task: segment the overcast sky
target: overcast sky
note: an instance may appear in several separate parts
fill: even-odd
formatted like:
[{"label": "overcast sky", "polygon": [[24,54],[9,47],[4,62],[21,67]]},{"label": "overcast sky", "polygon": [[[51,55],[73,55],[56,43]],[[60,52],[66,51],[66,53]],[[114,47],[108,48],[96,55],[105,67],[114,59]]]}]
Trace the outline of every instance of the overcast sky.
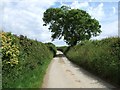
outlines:
[{"label": "overcast sky", "polygon": [[[3,21],[1,22],[0,23],[0,28],[4,29],[3,30],[8,32],[9,31],[15,34],[20,35],[20,34],[25,35],[30,38],[33,39],[37,39],[38,41],[45,42],[51,42],[51,34],[48,29],[48,25],[47,27],[43,26],[43,22],[42,19],[44,11],[50,7],[61,7],[62,5],[66,5],[71,7],[72,8],[76,8],[84,10],[88,12],[92,17],[97,19],[100,23],[102,27],[101,28],[102,32],[99,36],[91,39],[100,39],[113,36],[118,36],[118,1],[120,0],[2,0],[2,3],[0,3],[0,21]],[[53,43],[59,46],[64,45],[65,45],[65,42],[62,40],[55,40]]]}]

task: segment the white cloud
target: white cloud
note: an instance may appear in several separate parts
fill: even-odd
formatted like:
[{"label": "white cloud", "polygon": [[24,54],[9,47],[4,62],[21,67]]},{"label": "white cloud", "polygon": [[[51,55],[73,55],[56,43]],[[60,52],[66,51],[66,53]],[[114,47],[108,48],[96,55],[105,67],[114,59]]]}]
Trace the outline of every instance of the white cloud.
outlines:
[{"label": "white cloud", "polygon": [[4,15],[3,19],[3,23],[4,25],[5,31],[10,31],[15,34],[20,35],[20,34],[25,35],[30,38],[40,40],[38,41],[46,42],[51,41],[51,37],[50,39],[51,34],[48,29],[48,27],[43,27],[43,23],[42,19],[43,15],[43,12],[52,5],[54,4],[55,0],[41,0],[43,1],[37,0],[23,0],[25,1],[19,0],[15,1],[11,0],[6,0],[3,2],[4,6],[4,11],[3,15]]},{"label": "white cloud", "polygon": [[103,27],[101,27],[102,33],[101,32],[100,36],[94,37],[91,39],[101,39],[105,38],[110,37],[118,36],[118,21],[117,20],[112,22],[107,23],[103,23],[101,26]]},{"label": "white cloud", "polygon": [[92,2],[94,0],[89,0],[89,2]]},{"label": "white cloud", "polygon": [[91,0],[94,2],[118,2],[120,0]]},{"label": "white cloud", "polygon": [[68,6],[72,8],[73,9],[80,9],[87,8],[89,5],[90,4],[86,1],[80,2],[77,0],[72,1],[72,4],[68,5],[69,4],[65,4],[65,2],[61,0],[60,2],[61,6]]},{"label": "white cloud", "polygon": [[3,19],[2,21],[3,17],[3,5],[1,1],[0,4],[0,30],[2,29],[2,25]]},{"label": "white cloud", "polygon": [[79,8],[79,9],[88,7],[89,5],[89,3],[87,2],[81,2],[75,1],[69,6],[72,8]]},{"label": "white cloud", "polygon": [[57,46],[66,46],[64,45],[68,46],[67,45],[63,40],[64,39],[59,40],[57,39],[51,43],[55,44]]},{"label": "white cloud", "polygon": [[112,7],[113,11],[113,15],[114,13],[115,15],[116,11],[115,7]]},{"label": "white cloud", "polygon": [[90,15],[100,21],[101,20],[103,19],[105,15],[103,7],[104,5],[105,4],[101,3],[96,7],[89,7],[88,10],[87,10]]},{"label": "white cloud", "polygon": [[90,15],[94,18],[95,18],[100,21],[101,20],[105,17],[105,14],[103,6],[104,8],[104,4],[102,3],[101,2],[98,6],[94,7],[90,6],[89,3],[90,2],[92,2],[92,0],[89,0],[89,2],[85,1],[84,2],[80,2],[76,0],[72,2],[73,3],[69,5],[62,2],[61,1],[61,5],[63,5],[70,6],[73,10],[73,8],[78,9],[76,8],[81,9],[87,10]]},{"label": "white cloud", "polygon": [[[10,31],[14,33],[19,35],[21,34],[25,35],[30,38],[40,40],[38,41],[46,42],[50,42],[51,40],[51,34],[49,30],[48,29],[49,26],[45,27],[43,27],[43,20],[42,22],[43,13],[45,10],[55,3],[56,0],[3,0],[3,1],[4,11],[3,16],[1,13],[0,16],[2,15],[3,18],[3,23],[4,26],[6,31]],[[83,2],[79,2],[75,0],[70,6],[73,8],[87,9],[88,13],[89,13],[98,20],[100,20],[104,19],[105,14],[104,7],[103,9],[104,5],[105,4],[101,3],[95,7],[90,6],[88,2],[84,1]],[[102,24],[102,29],[103,31],[99,37],[96,37],[97,39],[109,36],[112,36],[117,34],[117,21],[114,21],[114,22],[106,24],[107,23]],[[63,39],[61,40],[55,40],[53,43],[57,45],[66,45]],[[116,10],[115,7],[112,7],[114,13],[116,14]],[[65,3],[61,2],[62,5],[67,5],[68,7],[68,4],[63,4]],[[3,7],[1,7],[0,6],[0,10],[3,10]],[[0,19],[0,22],[2,19],[1,17]],[[90,0],[88,1],[92,1],[94,0]],[[1,22],[0,23],[1,26]],[[0,5],[1,6],[1,3]]]},{"label": "white cloud", "polygon": [[111,37],[109,36],[118,36],[118,21],[116,20],[117,21],[110,22],[106,24],[103,24],[103,27],[101,28],[103,31],[104,32],[100,35]]}]

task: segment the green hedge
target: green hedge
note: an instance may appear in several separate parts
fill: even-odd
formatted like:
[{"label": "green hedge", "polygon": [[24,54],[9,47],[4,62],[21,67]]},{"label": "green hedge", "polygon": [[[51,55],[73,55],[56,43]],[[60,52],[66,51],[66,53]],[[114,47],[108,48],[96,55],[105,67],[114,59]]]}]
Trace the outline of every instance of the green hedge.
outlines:
[{"label": "green hedge", "polygon": [[70,60],[84,68],[94,73],[107,80],[111,82],[113,82],[113,84],[120,85],[120,38],[116,38],[112,37],[114,38],[107,38],[102,40],[90,41],[85,41],[75,46],[70,48],[70,49],[66,54],[66,55]]},{"label": "green hedge", "polygon": [[55,45],[51,43],[45,43],[45,45],[50,49],[48,50],[52,51],[54,56],[56,56],[57,49]]},{"label": "green hedge", "polygon": [[62,47],[57,47],[57,50],[62,51],[64,54],[67,49],[67,46],[60,46]]},{"label": "green hedge", "polygon": [[[2,38],[2,63],[3,61],[2,70],[2,87],[5,88],[40,88],[42,84],[43,78],[44,76],[48,65],[52,59],[54,55],[48,48],[46,45],[40,42],[33,40],[29,39],[26,37],[22,35],[19,36],[13,35],[10,33],[1,32],[0,34]],[[5,37],[5,41],[4,39]]]}]

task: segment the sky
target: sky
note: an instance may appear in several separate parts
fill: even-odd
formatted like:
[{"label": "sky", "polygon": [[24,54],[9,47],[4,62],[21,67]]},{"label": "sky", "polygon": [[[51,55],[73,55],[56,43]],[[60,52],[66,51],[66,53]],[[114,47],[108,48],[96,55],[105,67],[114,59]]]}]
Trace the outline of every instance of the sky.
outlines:
[{"label": "sky", "polygon": [[[97,19],[100,23],[102,32],[99,36],[91,38],[94,39],[102,39],[107,37],[118,36],[118,1],[120,0],[2,0],[0,4],[0,28],[4,31],[8,32],[12,32],[13,34],[22,35],[20,34],[27,36],[28,38],[35,39],[42,42],[46,43],[47,42],[51,42],[51,33],[48,29],[49,26],[43,26],[44,23],[42,19],[43,18],[43,14],[45,11],[47,9],[51,7],[55,8],[58,7],[58,8],[62,6],[63,5],[69,6],[72,8],[76,8],[84,10],[88,12],[92,17],[93,18]],[[56,39],[56,40],[51,43],[53,43],[58,46],[62,46],[67,44],[62,39],[60,40]]]}]

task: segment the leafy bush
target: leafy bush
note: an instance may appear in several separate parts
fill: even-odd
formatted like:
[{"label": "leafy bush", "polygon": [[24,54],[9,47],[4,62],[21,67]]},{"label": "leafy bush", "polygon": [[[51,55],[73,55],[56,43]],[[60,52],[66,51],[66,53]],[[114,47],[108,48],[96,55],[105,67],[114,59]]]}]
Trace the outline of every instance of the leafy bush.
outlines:
[{"label": "leafy bush", "polygon": [[92,41],[85,41],[76,46],[75,46],[71,48],[70,49],[66,54],[66,55],[70,60],[84,68],[100,76],[105,79],[114,83],[120,85],[120,56],[120,38],[105,38],[107,39]]},{"label": "leafy bush", "polygon": [[57,47],[57,50],[62,51],[64,54],[67,49],[67,46],[60,46],[62,47]]},{"label": "leafy bush", "polygon": [[51,52],[52,50],[54,57],[56,55],[57,49],[55,45],[51,43],[45,43],[47,47],[48,47]]},{"label": "leafy bush", "polygon": [[[5,88],[38,88],[42,85],[43,77],[47,68],[48,64],[49,64],[53,57],[53,55],[52,51],[50,51],[46,45],[40,42],[33,40],[29,39],[26,37],[22,35],[19,36],[13,35],[10,33],[1,32],[0,35],[2,35],[2,63],[3,61],[2,68],[2,87]],[[13,61],[14,59],[14,63]]]}]

